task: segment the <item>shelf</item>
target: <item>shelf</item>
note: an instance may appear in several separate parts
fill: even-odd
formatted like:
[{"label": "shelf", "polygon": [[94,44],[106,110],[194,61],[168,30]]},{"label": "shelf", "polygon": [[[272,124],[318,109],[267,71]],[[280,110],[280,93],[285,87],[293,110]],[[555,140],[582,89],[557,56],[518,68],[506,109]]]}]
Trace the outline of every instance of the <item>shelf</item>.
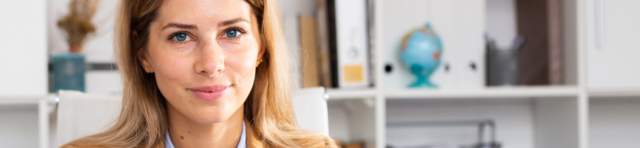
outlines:
[{"label": "shelf", "polygon": [[40,100],[44,98],[45,97],[27,96],[14,97],[4,96],[0,96],[0,105],[28,105],[30,104],[37,105]]},{"label": "shelf", "polygon": [[398,90],[390,90],[385,92],[385,96],[390,99],[438,99],[451,98],[455,99],[484,98],[488,99],[499,98],[509,99],[510,98],[548,98],[571,97],[575,97],[579,95],[579,90],[577,87],[567,86],[537,86],[533,87],[495,87],[475,89],[456,89],[436,90],[420,89]]},{"label": "shelf", "polygon": [[[473,89],[469,88],[465,89],[415,89],[393,90],[387,90],[379,94],[389,99],[438,99],[453,98],[457,99],[498,98],[547,98],[570,97],[577,97],[580,91],[577,87],[571,86],[528,86],[524,87],[494,87]],[[327,90],[330,99],[350,99],[373,98],[381,92],[377,92],[373,89],[353,90],[331,89]],[[640,91],[636,94],[640,97]]]},{"label": "shelf", "polygon": [[56,94],[47,94],[47,96],[0,96],[0,105],[36,105],[38,104],[40,100],[47,99],[48,103],[52,104],[56,104],[55,103]]},{"label": "shelf", "polygon": [[640,88],[618,88],[614,89],[610,88],[601,88],[597,89],[589,89],[589,91],[588,92],[590,97],[602,98],[609,97],[640,97]]},{"label": "shelf", "polygon": [[354,99],[371,98],[375,97],[376,93],[375,90],[371,89],[352,90],[344,89],[329,89],[328,88],[327,93],[329,97],[329,100],[342,99]]}]

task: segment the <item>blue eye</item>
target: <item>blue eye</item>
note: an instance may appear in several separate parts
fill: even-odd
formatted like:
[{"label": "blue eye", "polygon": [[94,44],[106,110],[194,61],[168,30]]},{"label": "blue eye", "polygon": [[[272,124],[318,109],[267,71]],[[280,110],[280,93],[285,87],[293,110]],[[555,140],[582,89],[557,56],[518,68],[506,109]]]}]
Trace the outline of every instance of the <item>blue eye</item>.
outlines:
[{"label": "blue eye", "polygon": [[185,33],[179,33],[174,36],[174,37],[177,41],[181,41],[181,42],[186,40],[188,39],[188,35]]},{"label": "blue eye", "polygon": [[236,30],[228,30],[225,34],[225,36],[230,38],[234,38],[238,36],[238,31]]}]

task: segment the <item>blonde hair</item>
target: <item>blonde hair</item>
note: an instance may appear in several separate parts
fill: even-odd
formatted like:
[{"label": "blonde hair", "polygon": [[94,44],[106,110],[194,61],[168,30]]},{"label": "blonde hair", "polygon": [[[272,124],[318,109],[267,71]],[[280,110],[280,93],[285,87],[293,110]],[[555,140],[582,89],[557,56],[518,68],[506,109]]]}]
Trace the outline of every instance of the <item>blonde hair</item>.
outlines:
[{"label": "blonde hair", "polygon": [[[145,72],[137,55],[145,49],[149,36],[149,27],[157,15],[157,11],[162,4],[162,0],[121,0],[119,4],[116,22],[115,43],[118,66],[122,76],[124,87],[121,113],[114,126],[103,132],[76,140],[69,143],[64,146],[94,146],[117,147],[156,147],[164,143],[164,135],[168,127],[167,108],[166,100],[160,92],[157,86],[154,75]],[[297,126],[294,114],[291,107],[290,90],[292,85],[290,79],[290,69],[282,27],[277,0],[244,0],[250,4],[260,26],[261,35],[266,46],[266,50],[263,57],[264,61],[257,67],[254,86],[245,103],[244,114],[254,129],[256,135],[261,137],[266,146],[277,147],[337,147],[331,139],[318,133],[304,131]]]}]

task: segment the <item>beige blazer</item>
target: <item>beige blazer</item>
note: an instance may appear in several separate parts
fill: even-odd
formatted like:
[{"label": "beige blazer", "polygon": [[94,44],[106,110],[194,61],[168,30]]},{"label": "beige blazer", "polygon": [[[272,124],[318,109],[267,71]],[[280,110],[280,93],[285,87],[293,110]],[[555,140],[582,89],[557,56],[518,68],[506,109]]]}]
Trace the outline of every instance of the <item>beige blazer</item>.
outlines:
[{"label": "beige blazer", "polygon": [[[269,146],[265,144],[263,140],[256,134],[251,124],[246,124],[246,136],[247,148],[270,148]],[[106,148],[103,146],[66,146],[63,148]],[[159,145],[155,148],[165,148],[165,144],[163,143]],[[250,122],[245,119],[245,123],[249,123]],[[325,142],[325,146],[323,147],[327,147],[327,142]]]}]

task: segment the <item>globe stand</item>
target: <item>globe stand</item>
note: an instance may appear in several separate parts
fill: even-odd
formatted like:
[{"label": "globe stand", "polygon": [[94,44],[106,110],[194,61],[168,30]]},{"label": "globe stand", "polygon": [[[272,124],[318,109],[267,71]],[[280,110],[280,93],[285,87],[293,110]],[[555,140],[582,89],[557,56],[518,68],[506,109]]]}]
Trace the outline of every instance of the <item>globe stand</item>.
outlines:
[{"label": "globe stand", "polygon": [[417,65],[412,65],[411,68],[412,73],[416,76],[417,80],[413,84],[409,85],[409,87],[416,88],[422,87],[431,88],[437,88],[437,85],[434,84],[429,81],[428,79],[435,69],[429,69],[425,71],[421,66]]}]

